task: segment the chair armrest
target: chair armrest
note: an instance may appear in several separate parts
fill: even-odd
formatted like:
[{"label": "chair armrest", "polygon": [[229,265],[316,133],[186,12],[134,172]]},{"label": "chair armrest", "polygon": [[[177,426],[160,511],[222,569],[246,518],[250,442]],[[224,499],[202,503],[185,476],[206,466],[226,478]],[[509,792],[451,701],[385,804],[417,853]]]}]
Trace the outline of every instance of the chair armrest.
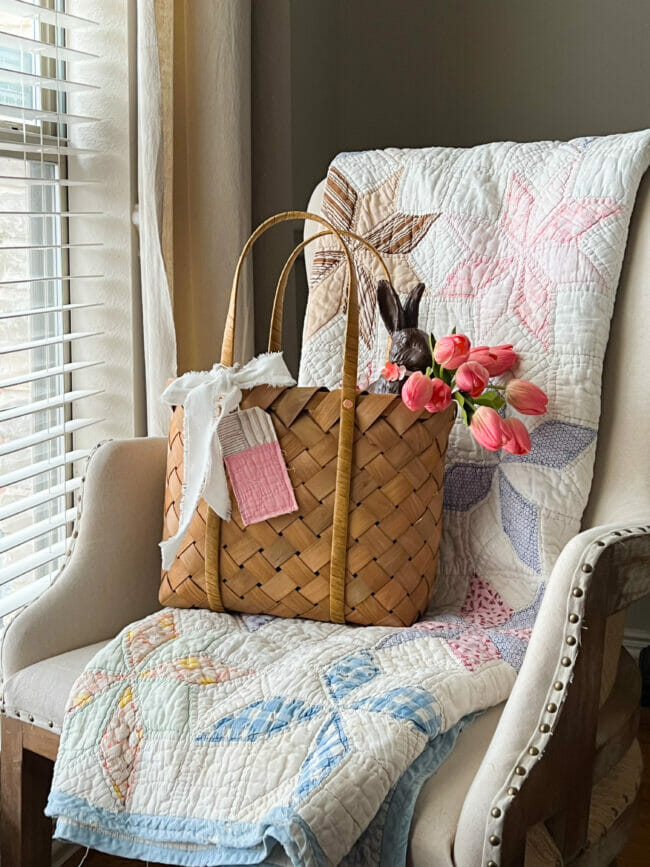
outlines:
[{"label": "chair armrest", "polygon": [[166,453],[166,440],[162,438],[140,438],[105,443],[94,451],[88,463],[79,512],[66,562],[51,586],[12,620],[6,630],[2,641],[2,669],[5,680],[19,670],[51,656],[114,637],[129,622],[143,617],[160,608],[157,595],[160,579],[160,555],[158,545],[162,533]]},{"label": "chair armrest", "polygon": [[[623,526],[611,524],[590,529],[574,537],[563,550],[552,573],[521,670],[487,752],[468,793],[459,820],[454,851],[456,866],[466,867],[493,862],[501,867],[519,862],[526,828],[563,810],[577,810],[579,798],[590,790],[606,617],[650,593],[650,513]],[[574,848],[581,829],[563,829],[572,839],[565,848]]]}]

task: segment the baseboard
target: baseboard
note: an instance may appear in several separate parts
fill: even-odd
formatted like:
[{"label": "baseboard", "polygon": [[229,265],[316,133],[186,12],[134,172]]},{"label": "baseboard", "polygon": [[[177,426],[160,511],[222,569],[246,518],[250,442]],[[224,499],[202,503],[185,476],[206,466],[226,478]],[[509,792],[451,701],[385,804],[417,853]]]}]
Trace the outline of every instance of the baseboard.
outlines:
[{"label": "baseboard", "polygon": [[623,645],[635,659],[638,659],[641,651],[646,647],[650,646],[650,631],[643,629],[626,628],[624,634],[623,641]]}]

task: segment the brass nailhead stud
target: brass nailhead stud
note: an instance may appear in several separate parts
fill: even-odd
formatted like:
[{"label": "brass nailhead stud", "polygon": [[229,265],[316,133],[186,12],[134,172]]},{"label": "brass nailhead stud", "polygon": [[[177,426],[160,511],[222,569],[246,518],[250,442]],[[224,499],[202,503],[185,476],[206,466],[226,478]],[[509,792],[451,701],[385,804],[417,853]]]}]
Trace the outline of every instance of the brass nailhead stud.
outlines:
[{"label": "brass nailhead stud", "polygon": [[514,797],[518,792],[518,788],[516,787],[510,787],[507,789],[507,793],[510,797]]},{"label": "brass nailhead stud", "polygon": [[519,776],[524,776],[526,773],[526,769],[522,766],[516,766],[515,769],[515,773]]},{"label": "brass nailhead stud", "polygon": [[557,710],[557,706],[555,703],[551,702],[547,704],[546,708],[549,713],[555,713]]},{"label": "brass nailhead stud", "polygon": [[489,840],[490,844],[494,846],[498,846],[501,842],[499,837],[495,835],[490,835]]},{"label": "brass nailhead stud", "polygon": [[529,755],[533,756],[537,756],[539,753],[539,749],[533,746],[528,749],[528,751]]},{"label": "brass nailhead stud", "polygon": [[554,684],[554,689],[559,691],[563,689],[563,683],[559,681],[556,681]]},{"label": "brass nailhead stud", "polygon": [[575,588],[574,588],[572,592],[574,597],[578,598],[583,596],[583,591],[581,588],[577,587]]},{"label": "brass nailhead stud", "polygon": [[349,399],[345,399],[343,402],[343,406],[347,409],[348,409],[352,408],[353,404],[353,402]]},{"label": "brass nailhead stud", "polygon": [[20,713],[17,709],[15,712],[15,716],[18,718],[20,718]]},{"label": "brass nailhead stud", "polygon": [[492,860],[491,860],[487,862],[487,867],[498,867],[497,863]]},{"label": "brass nailhead stud", "polygon": [[567,636],[566,641],[568,645],[572,646],[576,644],[576,638],[572,636]]},{"label": "brass nailhead stud", "polygon": [[52,728],[54,727],[54,725],[53,721],[49,721],[48,724],[49,727]]},{"label": "brass nailhead stud", "polygon": [[550,725],[545,723],[544,723],[539,726],[539,731],[543,733],[548,733],[550,730]]},{"label": "brass nailhead stud", "polygon": [[593,571],[593,569],[592,565],[588,563],[584,563],[582,566],[582,571],[586,573],[589,573]]},{"label": "brass nailhead stud", "polygon": [[569,657],[563,657],[561,661],[561,663],[564,667],[568,667],[571,665],[571,661]]},{"label": "brass nailhead stud", "polygon": [[579,616],[574,613],[571,613],[568,618],[571,623],[577,623],[579,620]]},{"label": "brass nailhead stud", "polygon": [[491,810],[491,814],[494,818],[498,818],[501,816],[501,812],[500,808],[496,807]]}]

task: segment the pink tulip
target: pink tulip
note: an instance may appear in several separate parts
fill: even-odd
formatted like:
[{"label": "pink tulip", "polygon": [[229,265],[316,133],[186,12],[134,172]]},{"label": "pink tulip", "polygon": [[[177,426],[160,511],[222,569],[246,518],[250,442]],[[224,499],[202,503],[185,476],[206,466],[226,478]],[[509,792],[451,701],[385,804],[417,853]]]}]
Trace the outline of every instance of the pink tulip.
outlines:
[{"label": "pink tulip", "polygon": [[444,337],[436,341],[433,354],[434,360],[448,370],[455,370],[468,359],[471,347],[469,339],[464,335],[457,334]]},{"label": "pink tulip", "polygon": [[469,360],[478,362],[486,368],[491,376],[497,376],[511,369],[518,359],[518,355],[513,350],[512,344],[493,347],[482,346],[474,348],[470,351]]},{"label": "pink tulip", "polygon": [[527,429],[521,420],[513,417],[504,420],[502,424],[506,438],[503,447],[507,452],[516,455],[523,455],[529,453],[531,448],[531,440]]},{"label": "pink tulip", "polygon": [[431,401],[433,394],[433,383],[431,379],[420,371],[416,371],[410,375],[403,386],[401,394],[404,404],[411,410],[415,412],[421,411]]},{"label": "pink tulip", "polygon": [[497,451],[504,444],[505,436],[503,425],[503,421],[497,412],[492,408],[483,406],[479,406],[474,413],[470,425],[470,430],[478,443],[485,448],[491,451]]},{"label": "pink tulip", "polygon": [[381,372],[381,376],[389,382],[403,379],[406,375],[406,369],[403,365],[399,365],[393,362],[387,362],[384,366]]},{"label": "pink tulip", "polygon": [[425,409],[432,413],[443,411],[450,405],[452,398],[451,387],[438,378],[432,379],[433,391],[430,401],[425,405]]},{"label": "pink tulip", "polygon": [[548,401],[547,395],[537,386],[533,383],[525,380],[513,379],[507,383],[505,392],[506,400],[514,409],[523,414],[530,415],[540,415],[546,412]]},{"label": "pink tulip", "polygon": [[477,397],[481,395],[489,381],[490,375],[487,369],[480,362],[470,360],[464,363],[457,369],[455,377],[455,383],[458,388],[472,397]]}]

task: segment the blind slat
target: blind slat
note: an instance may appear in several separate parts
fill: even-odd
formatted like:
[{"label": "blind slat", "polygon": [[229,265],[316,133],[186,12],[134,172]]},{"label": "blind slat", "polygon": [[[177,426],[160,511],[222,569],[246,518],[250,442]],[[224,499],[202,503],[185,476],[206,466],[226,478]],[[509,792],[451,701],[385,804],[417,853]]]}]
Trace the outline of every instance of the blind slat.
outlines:
[{"label": "blind slat", "polygon": [[82,483],[81,478],[75,477],[61,484],[47,488],[34,494],[15,501],[3,507],[0,507],[0,521],[14,517],[23,512],[34,508],[56,499],[67,496],[80,488]]},{"label": "blind slat", "polygon": [[86,450],[78,449],[64,454],[48,460],[38,462],[29,466],[4,474],[0,476],[0,487],[5,486],[9,486],[17,483],[53,470],[60,469],[70,464],[74,463],[87,457],[90,451]]},{"label": "blind slat", "polygon": [[0,618],[12,613],[34,601],[37,597],[49,587],[52,579],[52,575],[48,575],[31,582],[27,585],[17,589],[13,590],[8,594],[0,598]]},{"label": "blind slat", "polygon": [[[9,388],[42,380],[58,376],[62,376],[77,371],[102,364],[103,362],[97,360],[95,361],[72,362],[19,375],[2,380],[0,380],[0,389]],[[0,454],[2,453],[0,445]]]},{"label": "blind slat", "polygon": [[10,246],[0,245],[0,252],[5,251],[30,250],[63,249],[72,249],[94,247],[101,247],[104,245],[100,242],[85,242],[83,243],[63,243],[36,245],[14,245]]},{"label": "blind slat", "polygon": [[[101,302],[87,302],[85,303],[79,302],[48,307],[33,308],[14,311],[7,313],[0,313],[0,320],[55,314],[78,309],[85,309],[103,306]],[[56,280],[59,278],[45,278],[49,280]],[[27,281],[13,281],[16,282],[29,282]]]},{"label": "blind slat", "polygon": [[30,87],[37,87],[62,93],[72,93],[82,91],[89,91],[98,90],[97,86],[85,82],[73,81],[56,77],[50,77],[5,67],[0,65],[0,80],[10,83],[18,83]]},{"label": "blind slat", "polygon": [[65,436],[98,423],[99,419],[90,418],[88,419],[82,418],[69,420],[64,424],[44,429],[36,433],[0,444],[0,457],[4,456],[23,449],[39,445],[61,436]]},{"label": "blind slat", "polygon": [[[99,274],[82,274],[78,275],[64,275],[31,277],[0,281],[0,286],[27,283],[50,282],[55,281],[88,280],[103,279],[105,275]],[[3,314],[2,318],[8,318],[12,314]]]},{"label": "blind slat", "polygon": [[93,117],[66,113],[53,110],[34,108],[30,106],[16,105],[10,105],[0,101],[0,117],[6,117],[24,122],[31,121],[41,121],[62,124],[78,124],[95,122],[99,119]]},{"label": "blind slat", "polygon": [[28,557],[22,558],[17,562],[6,567],[0,568],[0,585],[3,585],[44,565],[46,565],[56,560],[65,553],[66,543],[58,543],[58,544]]},{"label": "blind slat", "polygon": [[65,525],[74,521],[76,515],[76,511],[73,507],[63,512],[60,512],[51,518],[46,519],[30,525],[22,530],[12,533],[0,538],[0,555],[4,553],[28,542],[33,541]]},{"label": "blind slat", "polygon": [[21,51],[36,56],[43,56],[65,62],[69,61],[98,59],[97,55],[62,45],[54,44],[46,41],[30,38],[24,35],[5,31],[0,29],[0,45],[5,45],[16,48]]},{"label": "blind slat", "polygon": [[21,185],[26,184],[42,186],[72,187],[98,184],[100,181],[90,179],[78,180],[50,178],[44,178],[20,176],[0,175],[0,181],[3,185],[12,184]]},{"label": "blind slat", "polygon": [[26,0],[0,0],[0,10],[16,16],[26,17],[59,27],[69,29],[87,28],[96,26],[96,21],[67,13],[50,10]]},{"label": "blind slat", "polygon": [[[6,140],[0,142],[0,153],[7,154],[29,154],[59,156],[90,155],[96,155],[98,151],[85,148],[74,147],[38,141],[33,142],[17,140],[13,141]],[[40,183],[42,179],[38,179]]]},{"label": "blind slat", "polygon": [[0,411],[0,423],[4,422],[35,413],[59,408],[65,405],[102,393],[103,389],[96,389],[92,390],[81,390],[69,391],[55,397]]},{"label": "blind slat", "polygon": [[102,216],[102,212],[96,211],[18,211],[8,211],[0,210],[0,217],[7,216],[54,219],[55,218],[89,217]]},{"label": "blind slat", "polygon": [[15,344],[8,347],[0,347],[0,355],[33,350],[46,346],[55,345],[59,343],[67,343],[100,335],[103,332],[69,332],[64,334],[37,340],[20,344]]}]

